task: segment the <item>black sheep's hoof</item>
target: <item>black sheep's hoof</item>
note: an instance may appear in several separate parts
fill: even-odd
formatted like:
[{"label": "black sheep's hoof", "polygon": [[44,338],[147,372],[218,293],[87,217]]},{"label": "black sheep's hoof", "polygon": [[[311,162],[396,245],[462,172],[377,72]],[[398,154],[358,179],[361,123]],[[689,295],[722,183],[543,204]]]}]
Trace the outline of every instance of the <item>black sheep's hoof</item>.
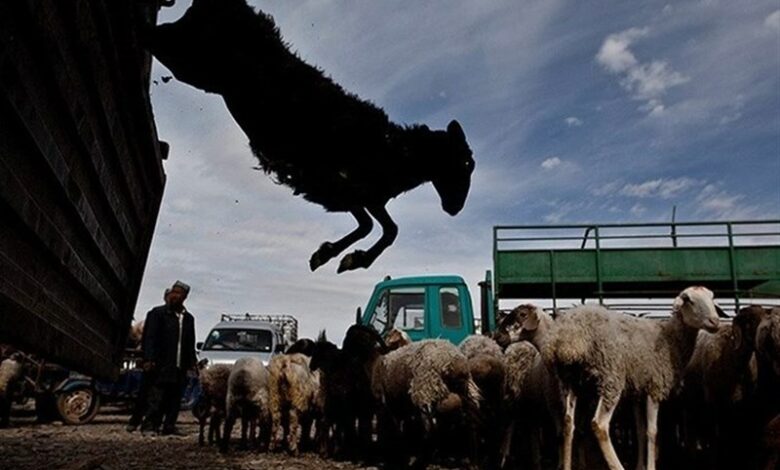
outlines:
[{"label": "black sheep's hoof", "polygon": [[342,258],[338,269],[337,273],[353,270],[360,268],[366,268],[371,265],[367,252],[360,250],[356,250]]},{"label": "black sheep's hoof", "polygon": [[333,258],[335,254],[333,251],[333,244],[329,242],[324,242],[317,251],[312,254],[309,261],[309,264],[311,271],[316,271],[315,270],[329,261]]}]

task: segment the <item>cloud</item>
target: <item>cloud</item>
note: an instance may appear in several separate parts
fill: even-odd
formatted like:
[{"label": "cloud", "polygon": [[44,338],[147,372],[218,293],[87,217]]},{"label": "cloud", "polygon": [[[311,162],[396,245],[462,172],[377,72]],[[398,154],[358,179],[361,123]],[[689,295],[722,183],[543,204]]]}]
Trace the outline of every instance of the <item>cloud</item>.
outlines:
[{"label": "cloud", "polygon": [[555,168],[561,165],[562,161],[560,158],[556,157],[551,157],[546,159],[541,163],[541,167],[546,170],[550,170]]},{"label": "cloud", "polygon": [[780,31],[780,9],[771,13],[765,18],[764,23],[765,26],[776,31]]},{"label": "cloud", "polygon": [[648,34],[649,28],[633,28],[607,36],[595,58],[608,72],[619,76],[619,82],[622,87],[632,94],[632,98],[647,102],[638,108],[654,116],[662,114],[666,110],[661,98],[669,88],[688,82],[689,78],[671,69],[665,61],[652,61],[648,63],[641,63],[629,48],[632,43]]},{"label": "cloud", "polygon": [[579,127],[583,124],[582,120],[576,117],[571,116],[566,118],[565,119],[565,123],[570,127]]},{"label": "cloud", "polygon": [[668,179],[660,178],[636,184],[627,184],[620,190],[620,194],[631,197],[646,198],[658,197],[664,199],[669,199],[687,191],[700,183],[696,180],[684,176],[679,178]]},{"label": "cloud", "polygon": [[719,189],[715,184],[709,184],[704,187],[696,198],[700,211],[702,211],[717,215],[733,214],[739,203],[746,197],[740,194],[734,194],[725,190]]},{"label": "cloud", "polygon": [[631,214],[635,216],[639,216],[643,215],[646,211],[646,208],[642,205],[640,203],[636,203],[631,207],[630,212]]},{"label": "cloud", "polygon": [[632,28],[619,33],[610,35],[606,38],[599,51],[596,57],[597,61],[603,65],[609,71],[613,73],[623,73],[636,66],[638,62],[634,55],[627,47],[637,39],[646,36],[649,30],[648,28]]}]

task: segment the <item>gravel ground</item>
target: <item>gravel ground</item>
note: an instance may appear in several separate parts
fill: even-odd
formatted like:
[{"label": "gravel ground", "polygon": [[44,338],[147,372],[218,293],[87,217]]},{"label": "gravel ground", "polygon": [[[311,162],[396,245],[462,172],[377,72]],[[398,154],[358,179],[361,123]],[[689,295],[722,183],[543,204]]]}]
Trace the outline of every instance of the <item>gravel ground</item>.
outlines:
[{"label": "gravel ground", "polygon": [[144,437],[138,432],[129,433],[125,431],[127,415],[115,414],[99,414],[91,424],[79,426],[65,426],[60,423],[37,424],[32,417],[12,417],[11,428],[0,429],[0,469],[101,469],[105,470],[124,469],[152,469],[156,468],[177,469],[279,469],[302,470],[306,469],[327,470],[343,469],[347,470],[367,468],[349,463],[325,460],[311,454],[306,454],[296,459],[283,454],[270,454],[247,451],[233,451],[227,456],[220,455],[215,447],[199,447],[197,443],[198,425],[189,412],[181,412],[179,428],[189,435],[185,437],[164,436]]}]

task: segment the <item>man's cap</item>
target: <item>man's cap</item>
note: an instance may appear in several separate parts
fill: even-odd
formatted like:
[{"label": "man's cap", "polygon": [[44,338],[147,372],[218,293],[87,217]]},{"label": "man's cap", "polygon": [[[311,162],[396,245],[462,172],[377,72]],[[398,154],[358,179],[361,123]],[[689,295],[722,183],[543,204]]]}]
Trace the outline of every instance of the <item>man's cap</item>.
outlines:
[{"label": "man's cap", "polygon": [[190,290],[190,286],[187,284],[181,281],[177,280],[173,285],[171,289],[177,288],[177,287],[182,289],[185,293],[185,294],[189,294]]}]

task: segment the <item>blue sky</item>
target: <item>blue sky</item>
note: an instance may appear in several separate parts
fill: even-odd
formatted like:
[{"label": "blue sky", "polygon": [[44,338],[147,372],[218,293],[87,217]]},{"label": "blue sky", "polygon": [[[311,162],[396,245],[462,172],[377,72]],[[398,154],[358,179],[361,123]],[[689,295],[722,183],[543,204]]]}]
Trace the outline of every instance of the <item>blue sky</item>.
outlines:
[{"label": "blue sky", "polygon": [[[461,122],[477,162],[467,205],[454,219],[441,211],[435,191],[427,184],[390,202],[388,209],[401,229],[397,241],[369,270],[335,275],[335,261],[310,274],[307,259],[323,240],[335,240],[354,227],[348,214],[328,214],[257,172],[247,139],[233,121],[219,96],[207,94],[174,80],[164,84],[160,78],[171,73],[155,63],[151,93],[160,138],[172,144],[165,166],[168,182],[136,313],[137,319],[159,301],[163,288],[178,277],[194,285],[188,307],[197,315],[197,335],[202,338],[221,312],[283,312],[299,316],[303,335],[313,335],[324,326],[338,339],[354,317],[355,306],[364,305],[374,284],[384,277],[431,273],[463,274],[473,291],[491,262],[492,225],[501,224],[667,221],[675,204],[679,221],[780,218],[780,3],[776,0],[647,2],[538,0],[519,2],[429,1],[421,2],[318,1],[250,2],[274,17],[286,41],[306,62],[318,66],[343,87],[384,108],[394,122],[442,128],[453,118]],[[174,8],[161,10],[160,22],[175,21],[190,3],[179,0]],[[378,231],[358,245],[364,249],[378,237]]]}]

